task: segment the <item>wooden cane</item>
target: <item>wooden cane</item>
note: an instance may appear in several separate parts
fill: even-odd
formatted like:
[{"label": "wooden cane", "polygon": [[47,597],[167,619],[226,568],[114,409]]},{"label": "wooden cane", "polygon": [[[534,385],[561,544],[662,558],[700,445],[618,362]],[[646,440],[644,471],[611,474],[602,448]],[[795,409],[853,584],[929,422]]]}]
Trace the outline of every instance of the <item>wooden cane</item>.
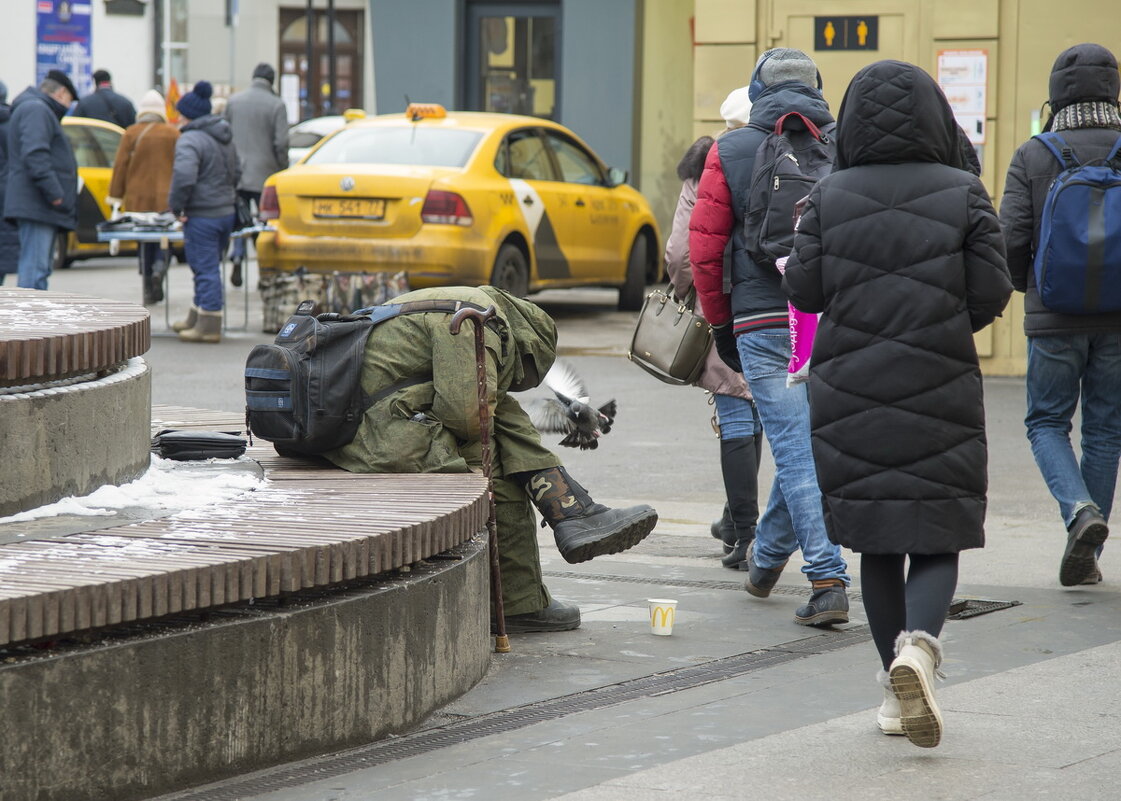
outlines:
[{"label": "wooden cane", "polygon": [[478,400],[483,469],[487,482],[487,491],[489,505],[487,527],[489,538],[489,551],[492,597],[496,620],[495,643],[495,653],[507,653],[511,650],[505,626],[496,521],[496,508],[493,485],[490,431],[490,413],[487,386],[484,328],[486,321],[496,316],[496,308],[492,305],[483,311],[468,307],[462,308],[453,315],[450,325],[450,333],[457,336],[464,320],[470,318],[474,324]]}]

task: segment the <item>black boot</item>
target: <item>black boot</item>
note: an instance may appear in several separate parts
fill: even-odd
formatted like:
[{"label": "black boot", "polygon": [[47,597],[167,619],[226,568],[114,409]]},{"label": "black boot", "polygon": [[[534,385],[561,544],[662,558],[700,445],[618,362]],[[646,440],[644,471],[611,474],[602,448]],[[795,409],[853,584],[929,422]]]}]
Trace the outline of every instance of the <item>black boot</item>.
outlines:
[{"label": "black boot", "polygon": [[521,474],[531,499],[542,515],[544,522],[553,527],[556,544],[563,558],[570,563],[579,563],[601,555],[615,553],[631,548],[647,536],[654,528],[658,519],[656,511],[650,506],[642,505],[621,509],[612,509],[594,502],[583,487],[568,475],[564,467],[555,467],[527,475]]},{"label": "black boot", "polygon": [[243,283],[243,261],[240,259],[234,259],[232,263],[232,268],[230,278],[232,286],[237,287],[241,287]]},{"label": "black boot", "polygon": [[712,522],[710,528],[710,532],[714,538],[722,541],[723,551],[724,554],[731,553],[736,541],[736,533],[734,524],[730,513],[729,506],[726,502],[720,519]]},{"label": "black boot", "polygon": [[143,288],[143,301],[144,305],[153,305],[161,302],[164,298],[162,276],[153,275],[148,275],[142,276]]},{"label": "black boot", "polygon": [[756,436],[721,441],[721,467],[728,503],[728,510],[736,533],[732,551],[721,560],[724,566],[733,569],[738,569],[745,565],[748,547],[753,540],[759,515],[758,504],[758,469],[761,456]]}]

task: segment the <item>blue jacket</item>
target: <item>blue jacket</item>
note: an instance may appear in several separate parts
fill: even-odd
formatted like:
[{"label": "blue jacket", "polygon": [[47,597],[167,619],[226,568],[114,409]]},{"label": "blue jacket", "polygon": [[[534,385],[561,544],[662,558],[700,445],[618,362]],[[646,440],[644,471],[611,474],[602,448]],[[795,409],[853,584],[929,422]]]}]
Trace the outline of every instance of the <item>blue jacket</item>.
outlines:
[{"label": "blue jacket", "polygon": [[[77,185],[77,163],[69,141],[63,131],[60,121],[66,110],[60,103],[34,87],[28,87],[13,102],[11,119],[8,125],[8,181],[3,210],[4,217],[10,220],[25,219],[55,226],[61,229],[72,230],[76,227]],[[62,201],[58,206],[52,204],[57,198]]]}]

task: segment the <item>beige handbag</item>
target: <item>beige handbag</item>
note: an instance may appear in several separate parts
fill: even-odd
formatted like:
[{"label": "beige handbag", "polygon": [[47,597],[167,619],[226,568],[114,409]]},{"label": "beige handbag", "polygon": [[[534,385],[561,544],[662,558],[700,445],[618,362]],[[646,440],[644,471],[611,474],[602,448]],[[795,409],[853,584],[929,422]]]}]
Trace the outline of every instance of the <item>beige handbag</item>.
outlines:
[{"label": "beige handbag", "polygon": [[630,360],[663,382],[678,385],[693,384],[700,374],[713,341],[711,328],[705,320],[693,311],[696,300],[695,289],[691,288],[684,302],[673,299],[672,285],[663,290],[658,289],[648,295],[640,312],[628,354]]}]

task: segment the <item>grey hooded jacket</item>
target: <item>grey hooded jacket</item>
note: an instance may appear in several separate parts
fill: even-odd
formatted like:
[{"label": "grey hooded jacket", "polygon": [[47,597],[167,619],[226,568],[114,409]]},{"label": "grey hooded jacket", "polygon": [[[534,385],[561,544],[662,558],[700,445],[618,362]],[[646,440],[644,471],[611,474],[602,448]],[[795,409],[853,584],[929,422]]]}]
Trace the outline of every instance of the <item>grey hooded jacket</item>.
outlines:
[{"label": "grey hooded jacket", "polygon": [[222,217],[234,214],[236,189],[240,171],[229,124],[224,118],[210,114],[192,121],[182,128],[176,144],[172,179],[168,199],[168,207],[178,215],[206,217]]},{"label": "grey hooded jacket", "polygon": [[234,142],[242,168],[242,176],[237,189],[260,193],[265,180],[272,174],[288,167],[288,124],[285,104],[273,91],[270,83],[262,78],[254,78],[249,88],[232,96],[229,100],[225,114],[233,130]]}]

